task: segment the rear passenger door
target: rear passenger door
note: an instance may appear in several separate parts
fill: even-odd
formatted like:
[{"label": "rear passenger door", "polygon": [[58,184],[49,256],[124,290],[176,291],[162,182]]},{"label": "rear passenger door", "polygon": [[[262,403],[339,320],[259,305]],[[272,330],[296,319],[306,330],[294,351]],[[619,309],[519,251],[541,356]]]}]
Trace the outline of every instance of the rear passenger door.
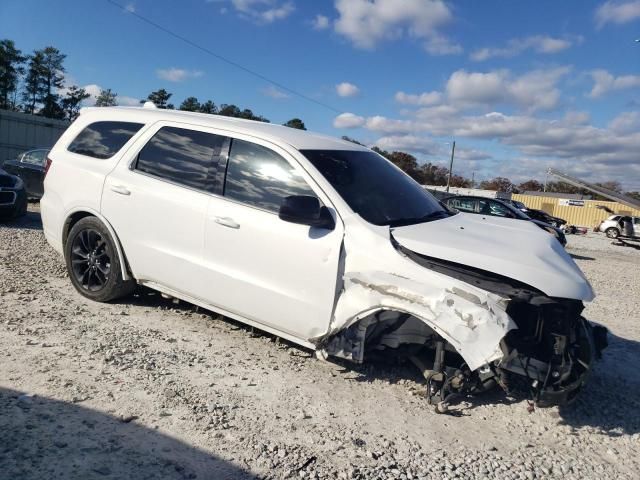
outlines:
[{"label": "rear passenger door", "polygon": [[[248,137],[232,138],[223,195],[210,198],[206,221],[204,259],[208,270],[206,282],[210,287],[208,301],[244,318],[303,340],[319,336],[328,330],[334,304],[343,227],[328,199],[298,163],[292,154],[270,143]],[[332,211],[337,220],[334,230],[309,227],[284,221],[279,218],[278,213],[282,200],[289,195],[304,195],[315,196]]]},{"label": "rear passenger door", "polygon": [[134,275],[138,280],[157,283],[176,291],[193,297],[204,298],[209,285],[204,284],[202,260],[205,215],[207,210],[209,195],[221,186],[216,180],[217,166],[221,150],[228,139],[212,133],[208,129],[179,123],[160,122],[149,129],[106,179],[102,201],[102,212],[114,227],[120,239]]}]

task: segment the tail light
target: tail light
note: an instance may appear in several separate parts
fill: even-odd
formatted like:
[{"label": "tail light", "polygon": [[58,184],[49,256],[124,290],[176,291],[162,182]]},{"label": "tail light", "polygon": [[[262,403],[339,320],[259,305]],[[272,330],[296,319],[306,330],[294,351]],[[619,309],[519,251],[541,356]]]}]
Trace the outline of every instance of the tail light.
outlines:
[{"label": "tail light", "polygon": [[45,161],[44,172],[44,177],[46,177],[52,163],[51,157],[47,156]]}]

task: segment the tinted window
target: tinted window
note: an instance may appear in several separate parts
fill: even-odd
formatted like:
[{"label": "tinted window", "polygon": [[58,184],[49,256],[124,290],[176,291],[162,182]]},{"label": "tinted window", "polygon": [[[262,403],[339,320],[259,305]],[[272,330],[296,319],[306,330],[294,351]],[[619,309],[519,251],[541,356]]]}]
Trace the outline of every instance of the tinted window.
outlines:
[{"label": "tinted window", "polygon": [[283,198],[292,195],[301,195],[316,196],[299,173],[284,159],[270,149],[248,142],[234,139],[232,142],[224,190],[224,196],[256,207],[275,212],[279,210]]},{"label": "tinted window", "polygon": [[84,128],[68,147],[68,151],[100,159],[106,159],[111,157],[120,150],[129,139],[138,132],[143,125],[139,123],[125,122],[106,121],[93,123]]},{"label": "tinted window", "polygon": [[173,127],[162,127],[150,140],[139,153],[135,168],[140,171],[194,188],[212,191],[214,187],[213,175],[220,155],[221,149],[226,139],[225,137],[192,130]]},{"label": "tinted window", "polygon": [[314,150],[301,151],[331,184],[353,211],[372,224],[396,226],[412,224],[449,216],[449,212],[443,208],[435,198],[416,182],[378,154],[370,151]]},{"label": "tinted window", "polygon": [[464,198],[453,198],[447,200],[447,204],[452,207],[458,210],[466,212],[470,212],[475,213],[475,205],[476,201],[474,199]]},{"label": "tinted window", "polygon": [[44,165],[45,154],[48,152],[44,150],[35,150],[37,151],[26,152],[22,158],[21,162],[35,165],[40,166]]}]

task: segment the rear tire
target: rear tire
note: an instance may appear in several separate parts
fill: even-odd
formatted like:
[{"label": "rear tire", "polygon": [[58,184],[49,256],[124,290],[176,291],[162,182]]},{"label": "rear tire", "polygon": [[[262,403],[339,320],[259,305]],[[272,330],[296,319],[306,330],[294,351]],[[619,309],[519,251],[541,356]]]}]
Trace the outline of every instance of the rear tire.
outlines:
[{"label": "rear tire", "polygon": [[609,227],[605,232],[607,236],[607,237],[615,239],[619,237],[620,236],[620,232],[617,228],[613,227]]},{"label": "rear tire", "polygon": [[95,217],[85,217],[78,221],[72,228],[67,238],[64,250],[67,270],[72,283],[80,294],[92,300],[100,302],[107,302],[130,294],[136,287],[135,280],[122,280],[122,266],[119,259],[115,242],[102,222]]}]

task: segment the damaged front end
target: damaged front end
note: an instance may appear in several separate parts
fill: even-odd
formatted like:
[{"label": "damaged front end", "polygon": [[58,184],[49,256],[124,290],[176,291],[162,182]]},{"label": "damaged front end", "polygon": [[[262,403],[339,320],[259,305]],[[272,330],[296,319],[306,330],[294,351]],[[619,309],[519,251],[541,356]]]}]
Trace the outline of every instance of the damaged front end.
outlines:
[{"label": "damaged front end", "polygon": [[[393,349],[394,354],[407,356],[422,372],[427,384],[426,396],[442,413],[454,398],[485,391],[497,384],[510,396],[528,398],[541,407],[565,404],[573,400],[587,380],[593,363],[607,343],[607,329],[592,324],[582,317],[583,303],[579,300],[549,297],[537,289],[507,277],[480,269],[419,254],[400,245],[391,238],[394,249],[415,266],[419,266],[437,275],[440,287],[431,289],[402,276],[378,272],[371,274],[344,274],[345,286],[336,309],[336,317],[350,317],[350,322],[321,339],[320,348],[325,354],[345,358],[359,363],[377,352]],[[354,316],[360,304],[372,306]]]}]

